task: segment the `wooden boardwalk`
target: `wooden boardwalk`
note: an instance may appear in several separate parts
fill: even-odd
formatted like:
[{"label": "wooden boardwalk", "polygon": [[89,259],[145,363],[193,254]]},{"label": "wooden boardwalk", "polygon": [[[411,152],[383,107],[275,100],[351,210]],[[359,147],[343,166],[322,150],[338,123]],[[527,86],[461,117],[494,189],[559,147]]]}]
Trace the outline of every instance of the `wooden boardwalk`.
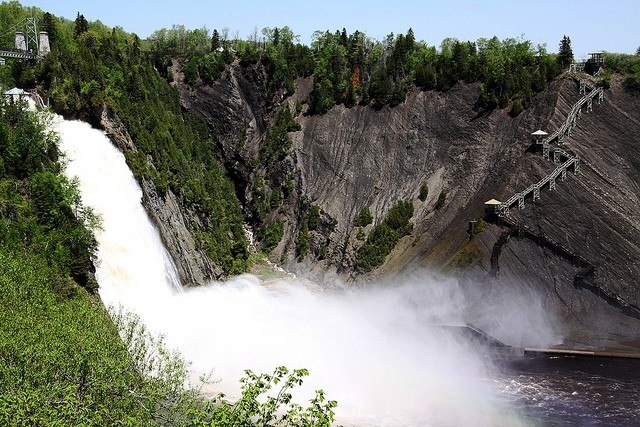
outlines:
[{"label": "wooden boardwalk", "polygon": [[[571,131],[581,116],[582,108],[586,106],[587,111],[592,111],[593,99],[597,98],[601,102],[603,98],[603,88],[593,86],[590,82],[577,78],[580,92],[583,96],[573,106],[565,121],[558,130],[544,139],[536,142],[542,146],[543,157],[550,160],[552,152],[554,164],[560,164],[554,170],[539,181],[512,196],[506,201],[497,206],[493,215],[487,217],[499,225],[508,229],[499,236],[493,247],[491,258],[491,276],[497,277],[499,270],[499,258],[503,248],[511,238],[515,237],[520,239],[525,238],[549,250],[554,254],[570,262],[572,266],[577,268],[573,283],[576,288],[585,289],[602,299],[610,305],[620,310],[627,315],[640,319],[640,308],[626,301],[618,295],[603,289],[592,282],[597,267],[578,254],[572,251],[559,242],[548,236],[534,231],[522,224],[516,223],[509,214],[510,209],[516,205],[522,210],[525,206],[525,198],[529,196],[535,201],[540,198],[540,191],[544,188],[551,190],[555,189],[556,180],[565,180],[569,169],[573,168],[573,173],[578,173],[580,165],[580,159],[566,150],[557,146],[550,147],[552,143],[562,144],[564,139],[571,135]],[[554,350],[527,349],[533,352],[549,352]]]},{"label": "wooden boardwalk", "polygon": [[579,101],[575,103],[563,124],[554,132],[544,139],[539,141],[537,144],[542,146],[542,153],[544,158],[549,160],[552,154],[554,163],[558,163],[563,162],[550,173],[537,182],[510,197],[507,201],[500,204],[497,208],[499,215],[507,215],[510,209],[517,205],[519,209],[525,208],[525,198],[531,195],[534,202],[540,198],[540,190],[547,188],[551,190],[555,189],[556,180],[565,180],[567,175],[567,170],[573,168],[573,173],[578,173],[580,166],[580,158],[557,146],[551,147],[552,143],[562,144],[565,138],[571,135],[571,131],[576,125],[578,120],[581,116],[583,107],[586,106],[587,111],[592,111],[593,98],[597,98],[601,102],[603,98],[603,89],[600,87],[596,87],[586,80],[578,79],[581,94],[585,93],[588,88],[590,92],[582,96]]}]

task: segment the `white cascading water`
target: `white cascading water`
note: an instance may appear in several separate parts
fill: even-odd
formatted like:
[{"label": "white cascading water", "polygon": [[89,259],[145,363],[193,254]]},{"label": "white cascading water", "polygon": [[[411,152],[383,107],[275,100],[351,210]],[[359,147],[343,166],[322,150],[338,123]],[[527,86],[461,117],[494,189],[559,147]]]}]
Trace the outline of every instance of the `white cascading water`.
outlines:
[{"label": "white cascading water", "polygon": [[443,322],[459,322],[460,300],[455,291],[457,284],[425,278],[393,287],[323,291],[311,290],[294,280],[265,284],[255,277],[244,275],[225,282],[180,292],[173,267],[157,233],[141,205],[141,192],[122,155],[102,132],[92,129],[87,123],[66,121],[57,118],[54,125],[61,138],[61,149],[67,156],[66,175],[78,178],[83,202],[102,218],[102,230],[96,234],[99,244],[97,272],[101,297],[106,305],[119,306],[138,314],[151,329],[164,333],[169,344],[176,347],[191,364],[195,374],[211,372],[219,380],[213,387],[229,396],[239,395],[239,379],[245,369],[269,373],[277,366],[309,369],[310,375],[294,396],[303,406],[315,389],[322,388],[329,398],[338,400],[337,419],[343,425],[512,425],[521,423],[495,394],[491,365],[469,345],[431,325]]}]

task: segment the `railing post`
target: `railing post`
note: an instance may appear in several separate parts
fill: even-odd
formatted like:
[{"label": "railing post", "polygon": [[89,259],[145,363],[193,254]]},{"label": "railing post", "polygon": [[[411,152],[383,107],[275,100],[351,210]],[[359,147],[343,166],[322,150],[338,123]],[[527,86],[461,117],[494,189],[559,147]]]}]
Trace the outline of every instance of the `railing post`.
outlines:
[{"label": "railing post", "polygon": [[549,144],[544,143],[543,146],[543,157],[545,160],[549,160],[549,153],[550,147],[549,149]]},{"label": "railing post", "polygon": [[550,190],[554,190],[555,188],[555,177],[551,177],[549,180],[549,188]]},{"label": "railing post", "polygon": [[525,199],[524,195],[522,194],[521,194],[518,199],[518,208],[520,209],[524,209],[525,207],[524,199]]},{"label": "railing post", "polygon": [[533,192],[533,201],[539,200],[540,198],[540,188],[538,185],[534,185]]}]

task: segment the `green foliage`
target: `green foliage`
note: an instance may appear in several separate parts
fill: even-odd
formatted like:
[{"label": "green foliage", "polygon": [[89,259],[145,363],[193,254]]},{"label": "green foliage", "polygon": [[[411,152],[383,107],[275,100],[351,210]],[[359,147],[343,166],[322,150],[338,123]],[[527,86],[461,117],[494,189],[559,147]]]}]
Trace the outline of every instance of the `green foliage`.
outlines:
[{"label": "green foliage", "polygon": [[428,184],[425,180],[421,185],[419,192],[419,197],[418,195],[419,200],[424,201],[427,199],[429,193],[429,189]]},{"label": "green foliage", "polygon": [[373,218],[371,213],[368,207],[363,207],[360,211],[356,216],[354,221],[356,227],[364,227],[372,223],[373,222]]},{"label": "green foliage", "polygon": [[412,225],[410,221],[413,214],[413,205],[408,201],[400,201],[390,209],[382,223],[373,228],[364,244],[359,248],[357,253],[356,268],[359,272],[368,272],[383,264],[386,257],[391,251],[401,237],[411,233],[412,229]]},{"label": "green foliage", "polygon": [[568,36],[564,35],[560,43],[559,48],[559,52],[557,58],[558,67],[562,70],[568,67],[574,60],[571,44],[571,40]]},{"label": "green foliage", "polygon": [[[625,87],[633,91],[640,91],[640,55],[614,54],[608,53],[604,55],[605,61],[605,73],[612,73],[614,72],[623,75],[625,79],[624,81]],[[611,76],[610,74],[608,76],[610,81]]]},{"label": "green foliage", "polygon": [[260,147],[260,158],[251,164],[255,168],[260,167],[254,177],[251,188],[252,196],[248,207],[254,220],[258,226],[264,227],[263,222],[269,214],[279,208],[284,198],[289,197],[294,187],[293,175],[290,164],[287,159],[292,143],[289,132],[301,130],[300,126],[294,119],[289,108],[286,106],[279,110],[275,121],[266,132],[265,138]]},{"label": "green foliage", "polygon": [[296,246],[296,253],[297,257],[301,260],[305,258],[309,252],[310,246],[310,238],[308,225],[307,221],[303,220],[299,231]]},{"label": "green foliage", "polygon": [[513,104],[510,111],[510,116],[514,117],[520,114],[524,109],[522,102],[520,98],[517,98],[513,103]]},{"label": "green foliage", "polygon": [[276,162],[283,160],[286,157],[290,150],[292,142],[288,134],[289,132],[301,130],[301,126],[295,121],[288,106],[286,106],[279,111],[275,124],[267,130],[265,139],[260,148],[260,154],[264,162],[268,165],[272,165]]},{"label": "green foliage", "polygon": [[441,209],[445,204],[447,196],[447,192],[444,190],[442,190],[440,194],[436,203],[435,208],[437,210]]},{"label": "green foliage", "polygon": [[74,38],[78,38],[89,30],[89,24],[85,17],[81,14],[78,11],[77,16],[75,22],[74,34]]},{"label": "green foliage", "polygon": [[[333,410],[337,407],[337,402],[331,400],[327,401],[323,390],[316,390],[315,397],[310,400],[310,405],[305,408],[293,401],[292,388],[302,385],[304,377],[308,375],[308,371],[304,369],[298,369],[291,371],[284,367],[277,367],[272,374],[256,374],[249,370],[245,371],[246,376],[240,380],[242,384],[242,395],[234,404],[224,400],[224,396],[219,396],[206,402],[203,410],[198,412],[192,422],[194,426],[221,426],[232,425],[247,426],[251,425],[270,426],[310,426],[327,427],[332,425],[335,415]],[[277,390],[272,391],[277,385]]]},{"label": "green foliage", "polygon": [[263,226],[259,231],[258,236],[262,242],[262,251],[268,254],[278,245],[282,238],[284,233],[284,224],[282,220],[278,218],[271,222]]},{"label": "green foliage", "polygon": [[4,176],[9,176],[21,180],[36,172],[44,171],[46,167],[55,169],[55,161],[59,155],[54,135],[46,133],[44,126],[32,113],[25,111],[22,103],[5,102],[3,98],[0,102],[0,148],[0,172]]},{"label": "green foliage", "polygon": [[76,187],[60,173],[60,167],[57,162],[59,154],[55,135],[47,131],[44,123],[32,112],[23,110],[21,104],[5,103],[3,99],[0,103],[0,187],[0,244],[36,252],[44,252],[49,263],[56,266],[61,281],[71,280],[91,291],[95,286],[91,271],[93,267],[91,261],[96,245],[92,235],[86,226],[94,227],[97,223],[90,210],[82,208]]},{"label": "green foliage", "polygon": [[469,231],[469,238],[471,239],[484,231],[488,224],[482,219],[477,220],[479,221],[474,222],[470,230]]},{"label": "green foliage", "polygon": [[63,298],[53,289],[54,279],[59,273],[55,267],[51,267],[40,253],[32,252],[17,253],[3,246],[0,250],[0,303],[4,309],[0,311],[0,425],[107,425],[117,420],[139,425],[148,419],[137,397],[141,384],[135,371],[130,368],[130,360],[113,326],[101,306],[84,295]]},{"label": "green foliage", "polygon": [[393,106],[403,102],[412,84],[427,90],[448,90],[461,80],[480,83],[479,106],[490,108],[507,106],[510,100],[520,98],[523,108],[529,105],[533,94],[544,89],[547,82],[557,75],[558,69],[554,56],[550,55],[540,46],[536,51],[531,48],[530,42],[507,39],[502,42],[495,37],[491,39],[480,39],[476,42],[463,42],[450,38],[443,40],[439,51],[434,47],[416,41],[410,28],[406,35],[400,34],[394,37],[392,33],[381,42],[373,41],[357,31],[349,37],[345,32],[315,32],[312,47],[315,61],[314,78],[314,89],[310,98],[311,111],[321,114],[327,111],[334,105],[342,103],[348,107],[360,103],[367,104],[371,101],[376,109],[386,105]]},{"label": "green foliage", "polygon": [[317,229],[320,215],[320,207],[317,205],[311,205],[309,209],[306,214],[306,221],[308,225],[308,230],[313,231]]},{"label": "green foliage", "polygon": [[[296,254],[299,259],[306,257],[310,249],[310,231],[314,231],[317,230],[319,224],[321,208],[317,205],[311,205],[307,211],[306,211],[301,220],[301,224],[296,245]],[[314,248],[315,251],[324,250],[324,248]]]},{"label": "green foliage", "polygon": [[458,271],[467,271],[474,266],[480,264],[485,256],[482,251],[477,241],[471,240],[464,245],[448,260],[443,269],[444,272],[451,273]]}]

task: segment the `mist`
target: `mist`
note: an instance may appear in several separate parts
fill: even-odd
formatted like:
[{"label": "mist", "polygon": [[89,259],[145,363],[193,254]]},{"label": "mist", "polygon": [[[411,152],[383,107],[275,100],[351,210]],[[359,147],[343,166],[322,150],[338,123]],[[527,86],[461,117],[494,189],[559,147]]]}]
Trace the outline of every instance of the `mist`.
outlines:
[{"label": "mist", "polygon": [[266,282],[247,274],[222,283],[182,290],[177,284],[175,269],[157,233],[140,204],[141,192],[121,153],[113,146],[105,135],[84,123],[65,121],[58,117],[53,125],[61,137],[61,148],[67,156],[66,175],[78,178],[82,201],[102,217],[102,229],[96,233],[99,244],[97,271],[100,295],[106,306],[120,307],[139,315],[150,329],[166,336],[167,343],[190,361],[194,378],[211,371],[217,380],[207,392],[225,392],[229,397],[238,396],[244,369],[268,373],[281,364],[291,369],[306,368],[311,374],[294,397],[302,405],[313,396],[313,390],[322,388],[330,399],[338,401],[337,422],[346,425],[513,425],[521,423],[494,382],[499,368],[495,365],[489,351],[442,326],[474,324],[507,344],[543,346],[559,340],[553,316],[544,312],[536,295],[521,295],[493,290],[486,292],[450,278],[440,278],[425,271],[389,283],[371,284],[362,288],[326,289],[319,285],[310,288],[294,279]]}]

